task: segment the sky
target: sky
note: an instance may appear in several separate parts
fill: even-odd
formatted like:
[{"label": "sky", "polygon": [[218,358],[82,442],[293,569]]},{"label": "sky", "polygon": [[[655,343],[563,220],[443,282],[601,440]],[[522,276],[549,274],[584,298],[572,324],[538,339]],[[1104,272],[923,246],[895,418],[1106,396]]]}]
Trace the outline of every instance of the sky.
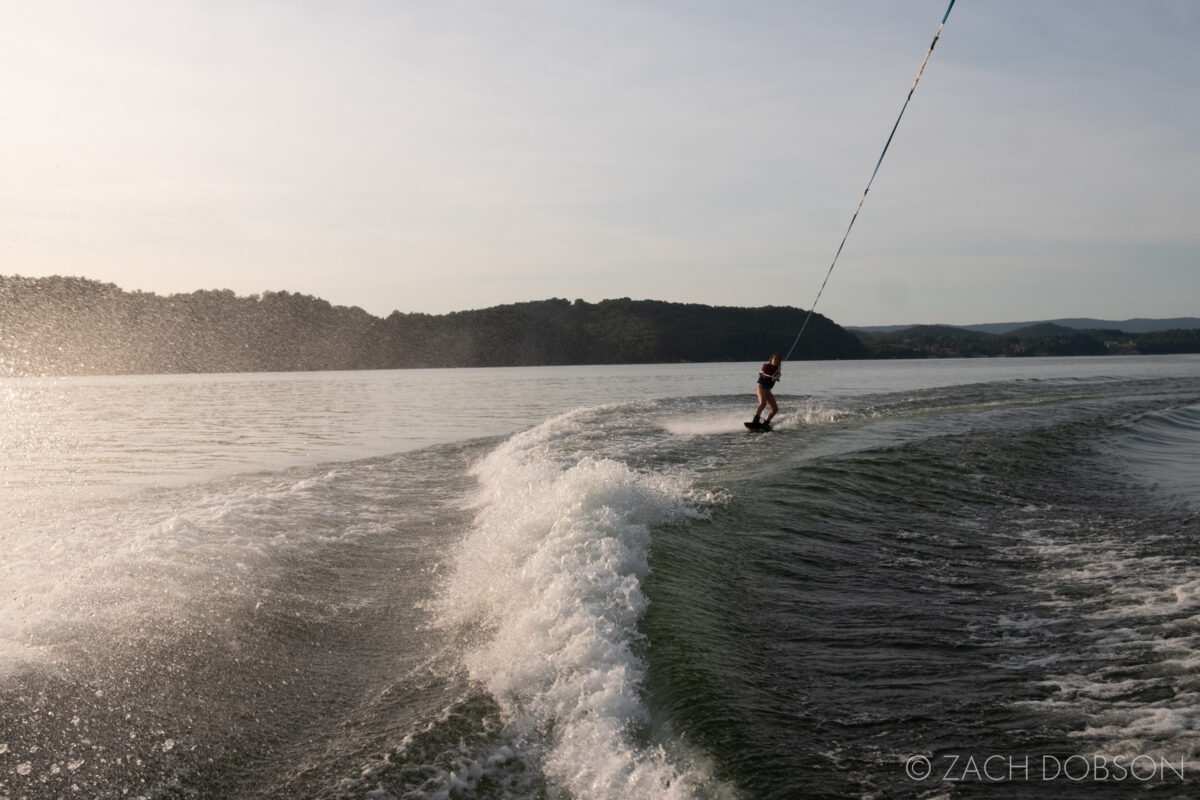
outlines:
[{"label": "sky", "polygon": [[[242,295],[287,289],[370,311],[439,313],[556,297],[594,301],[622,297],[733,306],[811,305],[948,3],[944,0],[435,0],[105,0],[0,1],[0,275],[77,275],[158,294],[225,288]],[[1200,4],[1189,0],[958,0],[817,308],[840,324],[973,323],[1079,317],[1114,318],[1200,316]]]}]

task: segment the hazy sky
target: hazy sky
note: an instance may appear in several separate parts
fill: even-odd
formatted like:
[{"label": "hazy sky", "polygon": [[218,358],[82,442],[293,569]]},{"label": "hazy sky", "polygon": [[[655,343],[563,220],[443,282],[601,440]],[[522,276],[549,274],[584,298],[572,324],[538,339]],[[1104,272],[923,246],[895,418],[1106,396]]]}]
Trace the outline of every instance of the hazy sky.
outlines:
[{"label": "hazy sky", "polygon": [[[0,274],[84,276],[160,294],[227,287],[242,295],[285,288],[385,315],[394,309],[435,313],[553,297],[593,301],[618,297],[747,306],[811,304],[948,0],[664,0],[279,0],[0,1]],[[841,324],[964,323],[1086,316],[1113,318],[1200,315],[1200,4],[1191,0],[958,0],[818,309]]]}]

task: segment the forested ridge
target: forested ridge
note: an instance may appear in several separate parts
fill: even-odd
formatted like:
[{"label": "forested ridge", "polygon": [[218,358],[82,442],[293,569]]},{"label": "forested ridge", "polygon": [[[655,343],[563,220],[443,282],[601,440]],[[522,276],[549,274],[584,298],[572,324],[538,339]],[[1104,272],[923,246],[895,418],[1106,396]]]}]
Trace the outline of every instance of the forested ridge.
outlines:
[{"label": "forested ridge", "polygon": [[986,357],[1007,357],[1200,353],[1200,329],[1181,329],[1135,333],[1113,329],[1081,329],[1046,323],[1041,323],[1000,334],[989,333],[951,326],[916,326],[885,333],[859,333],[859,337],[873,358]]},{"label": "forested ridge", "polygon": [[[160,296],[83,278],[0,276],[0,375],[128,374],[516,366],[587,364],[760,361],[791,346],[807,312],[793,307],[740,308],[622,298],[593,303],[554,299],[439,315],[394,312],[382,319],[356,307],[336,306],[314,296],[279,291],[241,297],[226,289]],[[1000,334],[949,326],[915,326],[895,331],[853,333],[816,313],[791,357],[798,359],[908,358],[1200,353],[1200,328],[1149,332],[1079,329],[1043,323]]]},{"label": "forested ridge", "polygon": [[[394,312],[382,319],[356,307],[336,306],[316,297],[280,291],[242,297],[223,289],[161,296],[82,278],[29,278],[0,276],[0,375],[40,375],[335,370],[407,368],[765,360],[771,353],[791,345],[806,313],[791,307],[740,308],[619,299],[591,303],[556,299],[438,315]],[[800,359],[863,358],[868,354],[857,337],[817,313],[792,357]]]}]

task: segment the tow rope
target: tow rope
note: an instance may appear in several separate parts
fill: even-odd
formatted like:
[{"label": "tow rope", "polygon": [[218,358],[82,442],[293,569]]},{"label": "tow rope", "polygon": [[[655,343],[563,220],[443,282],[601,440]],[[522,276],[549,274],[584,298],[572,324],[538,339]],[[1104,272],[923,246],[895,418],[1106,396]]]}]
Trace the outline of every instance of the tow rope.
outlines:
[{"label": "tow rope", "polygon": [[812,316],[846,242],[884,158],[893,139],[900,122],[917,86],[954,4],[955,0],[951,0],[928,49],[906,98],[858,204],[817,294],[797,336],[784,359],[785,361],[789,359],[806,328]]}]

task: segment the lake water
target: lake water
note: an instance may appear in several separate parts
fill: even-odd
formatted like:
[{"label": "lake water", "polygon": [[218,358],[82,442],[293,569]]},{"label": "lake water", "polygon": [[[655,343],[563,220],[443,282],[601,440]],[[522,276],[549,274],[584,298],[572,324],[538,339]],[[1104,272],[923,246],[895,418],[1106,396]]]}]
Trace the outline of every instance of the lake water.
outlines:
[{"label": "lake water", "polygon": [[1091,797],[1114,791],[1193,798],[1200,736],[1200,525],[1200,357],[787,363],[774,433],[747,433],[757,363],[0,380],[0,434],[0,797],[500,798]]}]

